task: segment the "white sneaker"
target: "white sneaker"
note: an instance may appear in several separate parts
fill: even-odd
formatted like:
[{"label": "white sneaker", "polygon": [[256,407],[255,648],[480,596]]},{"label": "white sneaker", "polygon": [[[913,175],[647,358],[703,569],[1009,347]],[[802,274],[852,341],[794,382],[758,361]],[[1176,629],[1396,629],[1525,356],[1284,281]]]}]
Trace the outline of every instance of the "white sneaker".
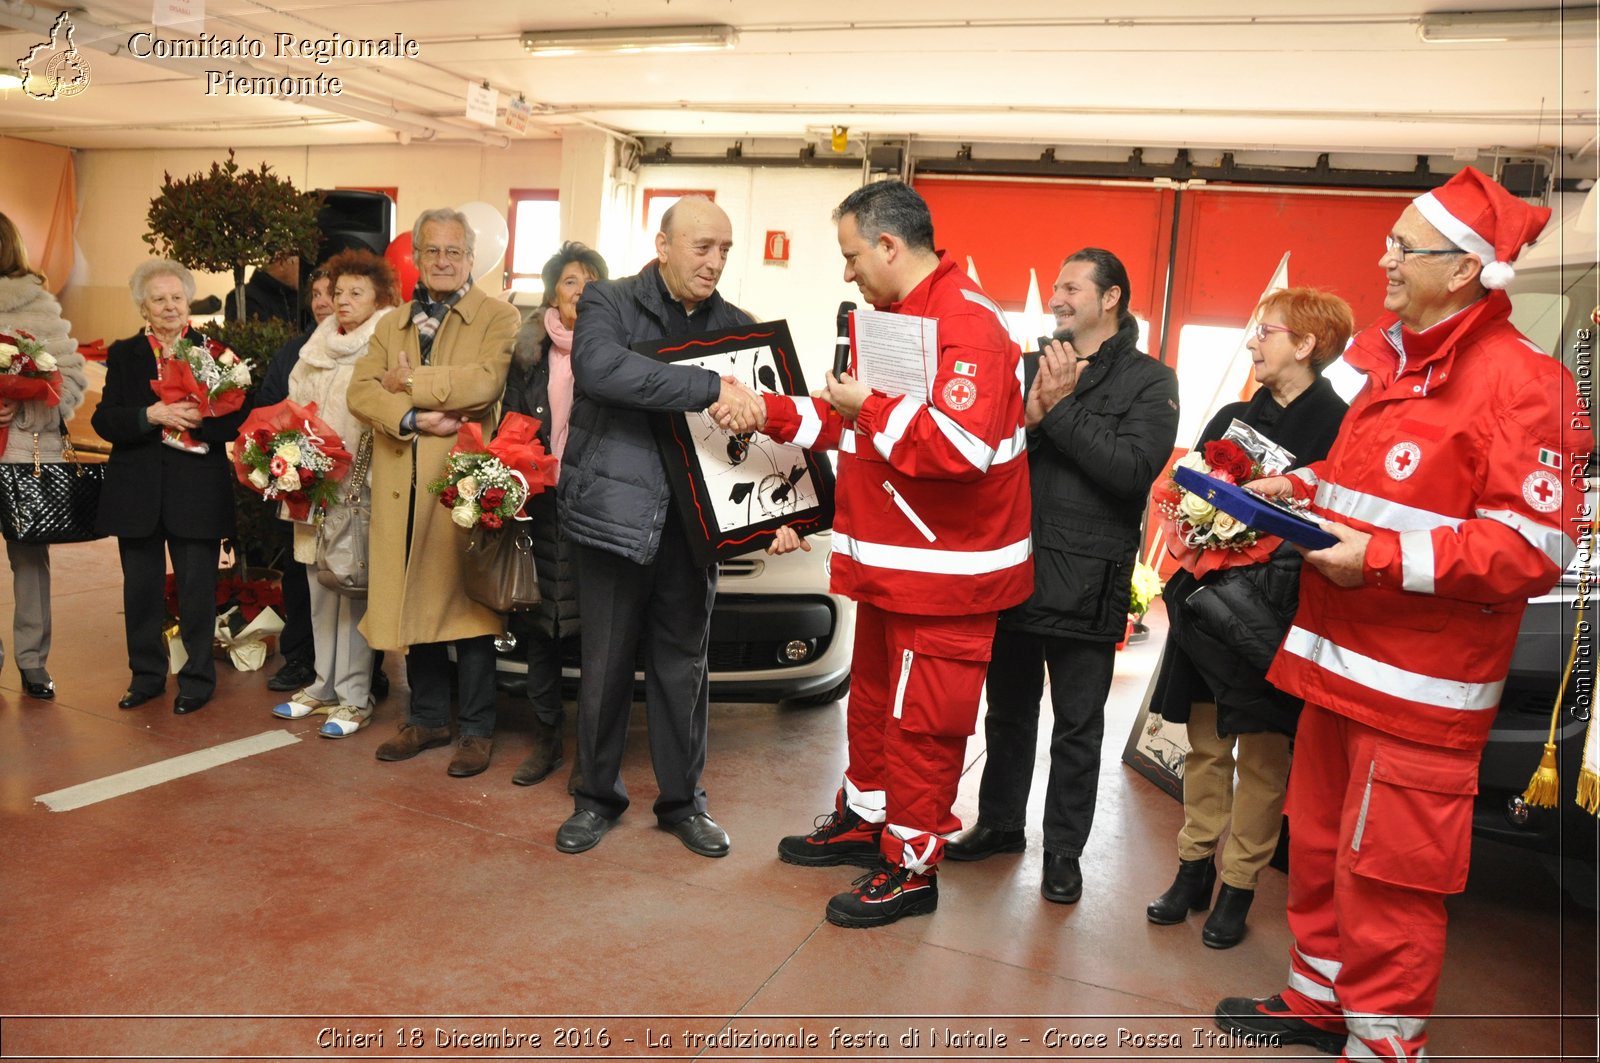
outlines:
[{"label": "white sneaker", "polygon": [[299,719],[315,714],[328,714],[339,706],[337,701],[319,699],[310,695],[308,690],[301,690],[287,701],[273,707],[272,715],[284,719]]},{"label": "white sneaker", "polygon": [[335,738],[348,737],[368,725],[373,715],[372,707],[363,708],[341,704],[328,713],[328,718],[318,732],[324,737]]}]

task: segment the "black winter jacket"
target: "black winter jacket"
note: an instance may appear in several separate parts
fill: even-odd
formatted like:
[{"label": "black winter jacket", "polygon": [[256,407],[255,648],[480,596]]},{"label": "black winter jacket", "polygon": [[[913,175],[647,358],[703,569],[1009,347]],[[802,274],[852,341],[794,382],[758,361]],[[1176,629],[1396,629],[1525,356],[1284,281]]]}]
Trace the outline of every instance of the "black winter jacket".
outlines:
[{"label": "black winter jacket", "polygon": [[[1193,701],[1215,701],[1219,735],[1274,731],[1293,735],[1302,703],[1269,684],[1264,677],[1297,609],[1301,557],[1285,542],[1263,563],[1219,570],[1198,581],[1182,570],[1172,577],[1164,591],[1169,621],[1169,638],[1158,672],[1151,710],[1173,722],[1187,722]],[[1320,379],[1286,407],[1280,407],[1264,387],[1248,401],[1224,406],[1207,426],[1196,446],[1220,439],[1235,418],[1295,453],[1294,468],[1325,458],[1334,440],[1347,407],[1327,381]]]},{"label": "black winter jacket", "polygon": [[1125,632],[1134,562],[1140,545],[1139,532],[1151,486],[1171,455],[1178,425],[1178,385],[1174,371],[1137,349],[1137,323],[1129,316],[1087,363],[1072,393],[1058,402],[1027,437],[1032,488],[1035,588],[1028,601],[1001,614],[1000,626],[1052,636],[1064,636],[1098,642],[1117,642]]},{"label": "black winter jacket", "polygon": [[575,542],[613,553],[641,565],[654,560],[669,513],[671,491],[652,427],[652,415],[705,409],[718,399],[722,383],[717,372],[663,361],[630,350],[632,344],[753,323],[753,318],[714,292],[683,325],[683,310],[671,301],[655,261],[634,277],[586,284],[580,301],[573,350],[575,395],[558,494],[564,530]]},{"label": "black winter jacket", "polygon": [[[559,525],[556,492],[547,490],[531,498],[527,505],[541,598],[540,604],[530,615],[535,627],[547,637],[567,637],[579,632],[576,561],[571,543]],[[520,413],[539,420],[538,438],[548,453],[551,443],[549,392],[549,353],[552,345],[544,325],[544,307],[539,308],[517,333],[503,403],[504,413]]]}]

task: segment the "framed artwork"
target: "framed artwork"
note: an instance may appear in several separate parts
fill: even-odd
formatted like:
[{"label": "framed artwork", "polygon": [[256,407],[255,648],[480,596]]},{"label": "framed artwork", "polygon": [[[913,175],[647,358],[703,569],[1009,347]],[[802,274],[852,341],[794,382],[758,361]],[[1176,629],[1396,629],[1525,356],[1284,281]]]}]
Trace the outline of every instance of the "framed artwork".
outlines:
[{"label": "framed artwork", "polygon": [[[732,433],[719,428],[703,410],[657,416],[655,425],[676,508],[684,524],[695,561],[702,564],[728,559],[768,545],[780,527],[790,525],[802,535],[832,527],[835,483],[826,456],[755,433]],[[786,322],[780,320],[636,345],[635,349],[666,361],[693,365],[736,377],[757,392],[808,395]]]},{"label": "framed artwork", "polygon": [[1150,678],[1141,707],[1123,751],[1123,761],[1176,800],[1182,801],[1182,782],[1185,758],[1190,750],[1186,724],[1168,722],[1161,716],[1151,713],[1150,706],[1161,669],[1159,661]]}]

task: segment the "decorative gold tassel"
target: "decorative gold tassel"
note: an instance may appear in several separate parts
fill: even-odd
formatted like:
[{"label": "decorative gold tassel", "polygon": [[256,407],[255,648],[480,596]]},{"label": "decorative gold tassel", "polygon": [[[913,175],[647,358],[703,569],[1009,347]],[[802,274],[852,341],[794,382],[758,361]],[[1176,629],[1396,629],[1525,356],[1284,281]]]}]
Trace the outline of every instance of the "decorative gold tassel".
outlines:
[{"label": "decorative gold tassel", "polygon": [[1557,746],[1552,742],[1547,742],[1538,767],[1523,795],[1524,800],[1531,806],[1546,808],[1553,807],[1558,803],[1560,791],[1559,776],[1556,761]]},{"label": "decorative gold tassel", "polygon": [[1580,775],[1576,796],[1576,801],[1583,810],[1593,815],[1600,815],[1600,776],[1585,769]]}]

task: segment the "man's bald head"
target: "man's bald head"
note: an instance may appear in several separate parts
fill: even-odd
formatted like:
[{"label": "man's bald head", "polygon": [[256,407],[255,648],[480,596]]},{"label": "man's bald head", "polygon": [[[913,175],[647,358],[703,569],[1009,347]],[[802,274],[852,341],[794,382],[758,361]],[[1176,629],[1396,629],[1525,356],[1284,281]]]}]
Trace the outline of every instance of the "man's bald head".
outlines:
[{"label": "man's bald head", "polygon": [[712,295],[719,281],[732,245],[731,223],[725,212],[705,196],[687,196],[678,200],[663,214],[661,228],[656,241],[660,273],[670,293],[691,312]]}]

